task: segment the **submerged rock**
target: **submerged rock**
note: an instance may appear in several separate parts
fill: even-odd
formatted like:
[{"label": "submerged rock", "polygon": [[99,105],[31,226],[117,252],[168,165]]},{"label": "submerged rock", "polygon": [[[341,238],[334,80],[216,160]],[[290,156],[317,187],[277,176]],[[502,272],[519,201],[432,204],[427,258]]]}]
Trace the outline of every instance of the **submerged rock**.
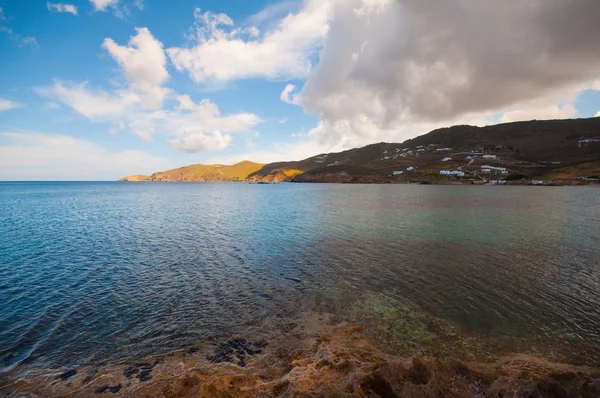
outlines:
[{"label": "submerged rock", "polygon": [[253,344],[244,339],[234,339],[222,344],[215,349],[214,354],[206,357],[211,363],[234,362],[234,355],[238,360],[237,365],[241,367],[246,367],[246,354],[253,356],[262,352],[262,348],[259,345]]},{"label": "submerged rock", "polygon": [[114,386],[104,385],[96,389],[95,392],[97,394],[102,394],[107,391],[108,391],[114,394],[114,393],[118,393],[122,388],[122,386],[119,382],[119,384]]},{"label": "submerged rock", "polygon": [[76,374],[77,374],[77,370],[73,369],[70,369],[64,372],[60,375],[57,377],[63,380],[67,380],[68,379]]}]

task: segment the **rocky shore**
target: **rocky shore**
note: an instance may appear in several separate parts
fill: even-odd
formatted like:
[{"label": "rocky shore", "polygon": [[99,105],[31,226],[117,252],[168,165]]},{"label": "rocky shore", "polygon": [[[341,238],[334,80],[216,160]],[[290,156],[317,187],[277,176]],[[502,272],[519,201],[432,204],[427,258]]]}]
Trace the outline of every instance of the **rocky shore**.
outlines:
[{"label": "rocky shore", "polygon": [[[79,397],[102,396],[151,397],[291,397],[317,396],[350,397],[600,397],[600,369],[592,366],[559,364],[531,354],[507,354],[496,357],[474,354],[472,358],[485,360],[465,360],[438,353],[430,354],[427,348],[418,356],[393,355],[378,349],[361,325],[341,321],[334,315],[311,313],[282,329],[275,330],[265,339],[237,337],[216,344],[201,344],[171,354],[142,361],[104,367],[84,366],[43,374],[30,372],[11,379],[3,379],[0,392],[4,396],[60,396]],[[419,331],[421,320],[412,318],[402,324],[401,330],[413,335],[403,343],[427,339],[431,334],[430,325]],[[465,346],[470,338],[458,336],[448,347]],[[376,327],[369,332],[382,334]]]}]

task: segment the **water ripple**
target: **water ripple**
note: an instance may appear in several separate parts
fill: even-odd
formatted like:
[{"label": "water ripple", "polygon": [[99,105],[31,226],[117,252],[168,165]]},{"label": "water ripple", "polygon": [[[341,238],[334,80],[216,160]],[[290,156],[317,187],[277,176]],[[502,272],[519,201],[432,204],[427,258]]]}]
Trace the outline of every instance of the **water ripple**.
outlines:
[{"label": "water ripple", "polygon": [[313,185],[61,183],[0,184],[0,365],[6,370],[24,362],[33,366],[65,366],[89,362],[111,363],[172,351],[202,341],[236,333],[269,317],[284,317],[310,310],[341,312],[366,293],[379,291],[479,333],[509,337],[567,336],[600,345],[600,246],[600,191],[592,189],[518,188]]}]

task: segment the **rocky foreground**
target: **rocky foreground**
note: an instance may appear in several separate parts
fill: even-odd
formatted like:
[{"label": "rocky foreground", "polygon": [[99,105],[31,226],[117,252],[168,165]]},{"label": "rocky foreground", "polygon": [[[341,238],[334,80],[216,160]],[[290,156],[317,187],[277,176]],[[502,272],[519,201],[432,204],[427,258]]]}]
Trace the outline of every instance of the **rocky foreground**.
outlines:
[{"label": "rocky foreground", "polygon": [[268,342],[235,338],[214,346],[195,346],[179,352],[141,362],[101,368],[87,367],[68,369],[49,375],[27,375],[9,382],[3,380],[0,394],[11,396],[68,396],[79,397],[102,396],[153,397],[300,397],[317,396],[340,397],[595,397],[600,396],[600,369],[553,363],[541,358],[522,354],[501,357],[493,362],[466,362],[446,357],[425,356],[419,357],[404,357],[387,354],[372,345],[366,337],[362,326],[339,322],[335,319],[326,315],[313,314],[281,337]]}]

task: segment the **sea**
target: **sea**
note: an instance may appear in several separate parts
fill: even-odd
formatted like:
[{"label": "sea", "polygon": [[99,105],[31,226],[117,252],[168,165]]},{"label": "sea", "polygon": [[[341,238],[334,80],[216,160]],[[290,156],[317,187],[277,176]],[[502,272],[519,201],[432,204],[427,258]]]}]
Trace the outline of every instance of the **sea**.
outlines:
[{"label": "sea", "polygon": [[[394,320],[417,313],[452,326],[465,334],[504,341],[545,341],[548,352],[572,343],[575,363],[600,364],[600,189],[587,187],[529,187],[314,184],[54,182],[4,182],[0,184],[0,373],[74,367],[92,363],[115,364],[181,350],[194,344],[242,334],[269,319],[290,319],[309,312],[336,314],[340,319],[364,324],[368,336],[373,317],[385,318],[391,310],[403,308]],[[377,342],[382,349],[392,350],[399,345]],[[393,337],[392,323],[384,328]]]}]

